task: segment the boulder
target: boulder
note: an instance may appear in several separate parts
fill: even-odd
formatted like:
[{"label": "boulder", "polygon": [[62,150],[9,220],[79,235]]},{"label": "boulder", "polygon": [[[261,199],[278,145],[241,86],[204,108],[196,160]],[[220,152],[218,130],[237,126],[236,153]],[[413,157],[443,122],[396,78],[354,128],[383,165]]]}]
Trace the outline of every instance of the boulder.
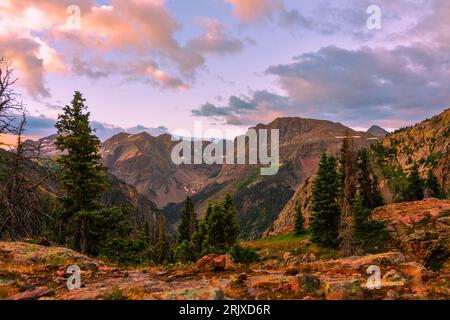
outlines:
[{"label": "boulder", "polygon": [[383,275],[382,280],[386,282],[393,283],[401,283],[402,286],[406,280],[402,274],[393,269]]},{"label": "boulder", "polygon": [[93,261],[90,261],[83,263],[80,268],[82,269],[80,270],[94,271],[98,271],[99,267],[99,264]]},{"label": "boulder", "polygon": [[375,209],[374,214],[374,219],[385,221],[392,238],[397,246],[405,253],[413,257],[419,262],[429,269],[437,270],[443,267],[450,259],[450,230],[448,213],[450,209],[450,200],[430,199],[421,201],[397,203]]},{"label": "boulder", "polygon": [[25,291],[12,296],[7,299],[9,300],[36,300],[42,297],[49,296],[54,294],[53,290],[47,287],[39,287],[34,290],[30,291]]},{"label": "boulder", "polygon": [[294,276],[298,274],[299,272],[297,268],[291,265],[289,266],[288,266],[284,274],[290,276]]},{"label": "boulder", "polygon": [[391,290],[388,290],[384,299],[385,300],[395,300],[399,299],[400,296],[399,293],[394,290],[390,289]]},{"label": "boulder", "polygon": [[294,265],[299,264],[300,260],[299,258],[295,256],[292,252],[285,252],[283,255],[283,262],[287,265]]},{"label": "boulder", "polygon": [[347,279],[343,280],[333,280],[325,281],[325,288],[324,286],[325,296],[326,300],[360,300],[364,298],[364,293],[359,280],[357,279]]},{"label": "boulder", "polygon": [[233,277],[232,278],[230,282],[230,286],[232,287],[235,287],[244,285],[245,281],[248,279],[248,275],[244,273],[243,273]]},{"label": "boulder", "polygon": [[205,256],[198,260],[196,264],[196,268],[199,272],[203,272],[222,271],[231,270],[235,267],[231,255],[224,255],[210,254]]},{"label": "boulder", "polygon": [[10,286],[15,284],[16,282],[15,280],[9,279],[4,279],[0,278],[0,287],[5,286]]},{"label": "boulder", "polygon": [[316,276],[309,274],[301,274],[294,277],[291,281],[291,290],[295,293],[302,293],[308,295],[316,295],[320,293],[321,293],[321,283],[320,279]]}]

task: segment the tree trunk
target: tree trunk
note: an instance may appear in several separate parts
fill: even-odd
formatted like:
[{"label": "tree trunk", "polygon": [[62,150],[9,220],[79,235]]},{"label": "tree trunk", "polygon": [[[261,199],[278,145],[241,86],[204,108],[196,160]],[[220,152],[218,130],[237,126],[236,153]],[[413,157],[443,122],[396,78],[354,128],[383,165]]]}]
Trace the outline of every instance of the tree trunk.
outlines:
[{"label": "tree trunk", "polygon": [[86,254],[87,250],[87,244],[86,225],[86,221],[85,219],[81,219],[80,226],[80,236],[79,243],[80,251],[82,254]]},{"label": "tree trunk", "polygon": [[347,144],[345,152],[346,157],[345,168],[344,191],[344,196],[341,216],[339,236],[341,242],[340,245],[343,254],[347,256],[353,255],[356,251],[353,240],[353,229],[354,229],[351,209],[351,205],[352,198],[356,190],[354,176],[354,141],[349,136],[348,131],[346,135]]}]

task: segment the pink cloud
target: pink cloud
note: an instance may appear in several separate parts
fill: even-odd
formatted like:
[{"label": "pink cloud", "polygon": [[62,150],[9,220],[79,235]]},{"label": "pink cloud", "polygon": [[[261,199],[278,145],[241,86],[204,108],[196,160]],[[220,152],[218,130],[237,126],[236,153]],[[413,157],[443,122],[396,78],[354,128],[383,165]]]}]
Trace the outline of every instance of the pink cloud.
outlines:
[{"label": "pink cloud", "polygon": [[267,18],[272,16],[274,12],[279,11],[284,9],[284,6],[282,0],[225,0],[232,5],[234,9],[233,13],[235,17],[246,23],[251,23],[263,18]]},{"label": "pink cloud", "polygon": [[[215,53],[234,52],[241,49],[242,44],[239,40],[227,37],[225,32],[226,28],[219,23],[212,20],[205,23],[205,34],[188,42],[184,46],[174,36],[181,26],[171,12],[167,9],[163,0],[131,0],[127,1],[111,0],[109,5],[98,6],[94,0],[84,0],[76,2],[80,9],[80,28],[67,24],[73,14],[68,8],[73,5],[73,0],[51,0],[45,1],[15,0],[1,1],[1,9],[5,14],[7,23],[0,33],[0,42],[5,44],[1,54],[13,61],[24,76],[26,86],[30,94],[48,96],[49,92],[45,87],[45,72],[66,72],[73,71],[79,74],[91,77],[107,76],[112,73],[138,77],[161,86],[176,89],[185,89],[189,87],[186,81],[192,81],[198,68],[204,65],[207,55]],[[152,61],[150,65],[136,63],[143,55]],[[12,32],[15,36],[12,43],[9,37]],[[129,68],[134,63],[135,67]]]},{"label": "pink cloud", "polygon": [[47,97],[50,95],[48,89],[45,85],[44,78],[45,71],[44,64],[44,60],[39,56],[40,44],[32,38],[17,37],[13,35],[6,36],[0,36],[0,47],[2,50],[2,54],[6,57],[7,61],[12,63],[14,68],[16,68],[18,72],[19,81],[18,83],[27,89],[30,94],[35,96],[39,95]]},{"label": "pink cloud", "polygon": [[206,18],[199,18],[198,22],[205,32],[200,36],[189,41],[187,47],[202,54],[214,54],[223,55],[236,52],[242,50],[244,46],[243,42],[236,38],[227,37],[227,28],[220,21]]}]

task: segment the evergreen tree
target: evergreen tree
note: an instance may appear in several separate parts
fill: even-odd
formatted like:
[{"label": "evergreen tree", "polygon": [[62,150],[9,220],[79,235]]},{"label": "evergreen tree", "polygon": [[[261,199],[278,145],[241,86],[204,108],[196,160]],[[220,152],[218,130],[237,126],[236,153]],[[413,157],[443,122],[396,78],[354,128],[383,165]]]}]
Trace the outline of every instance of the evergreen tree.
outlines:
[{"label": "evergreen tree", "polygon": [[424,184],[422,179],[419,174],[418,167],[416,163],[414,163],[413,167],[407,179],[407,187],[404,194],[404,200],[411,201],[422,200],[424,196],[423,194],[423,190]]},{"label": "evergreen tree", "polygon": [[239,225],[237,219],[237,215],[235,207],[231,195],[227,194],[222,205],[223,209],[223,213],[225,238],[225,243],[227,248],[233,247],[237,242],[239,234]]},{"label": "evergreen tree", "polygon": [[191,241],[193,235],[197,229],[197,218],[194,206],[190,197],[187,197],[185,201],[185,206],[183,211],[182,211],[180,223],[178,228],[179,234],[179,245],[184,241]]},{"label": "evergreen tree", "polygon": [[155,261],[158,263],[163,263],[164,261],[169,259],[169,245],[167,237],[166,224],[165,218],[161,215],[159,218],[158,223],[158,234],[156,246],[155,251],[156,257]]},{"label": "evergreen tree", "polygon": [[208,205],[205,216],[205,218],[199,222],[197,230],[194,234],[192,238],[192,246],[193,250],[196,255],[201,255],[204,250],[208,247],[208,230],[209,222],[211,221],[211,217],[213,210],[213,206],[211,202]]},{"label": "evergreen tree", "polygon": [[301,208],[301,204],[298,202],[297,201],[295,208],[295,233],[298,237],[299,236],[305,233],[304,224],[304,219]]},{"label": "evergreen tree", "polygon": [[386,228],[385,222],[370,219],[372,211],[364,206],[360,195],[357,193],[352,203],[352,211],[354,222],[354,239],[356,244],[357,254],[360,255],[364,252],[381,252],[380,248],[383,252],[386,246],[390,241],[389,233]]},{"label": "evergreen tree", "polygon": [[395,166],[389,180],[389,183],[393,191],[395,200],[404,200],[406,197],[406,192],[408,184],[407,180],[407,176],[401,166]]},{"label": "evergreen tree", "polygon": [[101,192],[106,189],[105,176],[106,169],[101,162],[101,157],[98,151],[100,145],[100,141],[94,134],[89,122],[90,113],[86,112],[87,108],[84,103],[85,101],[80,92],[76,91],[71,104],[64,107],[63,114],[59,115],[56,125],[58,135],[55,142],[57,149],[63,153],[57,160],[63,170],[61,178],[61,185],[65,194],[62,200],[64,210],[61,219],[61,230],[66,226],[67,221],[72,221],[76,224],[75,229],[75,245],[82,253],[86,253],[89,244],[87,242],[87,232],[86,213],[100,208],[97,201]]},{"label": "evergreen tree", "polygon": [[431,193],[431,196],[438,198],[443,198],[443,192],[439,185],[437,176],[435,175],[431,169],[428,172],[426,183],[426,186]]},{"label": "evergreen tree", "polygon": [[134,265],[142,263],[149,260],[150,247],[149,242],[149,238],[144,229],[138,230],[133,230],[128,220],[129,208],[122,208],[115,207],[111,208],[104,208],[97,210],[80,213],[86,221],[87,229],[87,233],[88,253],[92,255],[106,257],[108,261],[124,265]]},{"label": "evergreen tree", "polygon": [[321,244],[325,246],[333,247],[337,245],[338,233],[338,229],[340,218],[340,210],[338,201],[339,197],[339,178],[336,166],[336,160],[331,156],[323,154],[320,161],[316,179],[314,181],[312,193],[312,215],[310,225],[310,229],[312,236],[312,240],[317,243]]},{"label": "evergreen tree", "polygon": [[364,204],[364,200],[363,199],[360,195],[361,194],[357,193],[353,200],[352,205],[352,213],[354,221],[356,231],[360,230],[363,225],[369,221],[371,210],[367,208]]},{"label": "evergreen tree", "polygon": [[212,248],[220,250],[224,250],[227,249],[227,244],[225,230],[226,230],[225,225],[223,210],[222,206],[218,203],[213,205],[212,210],[210,214],[206,220],[206,247],[211,249]]},{"label": "evergreen tree", "polygon": [[358,176],[359,191],[362,201],[362,205],[366,208],[372,209],[376,207],[381,206],[383,202],[381,194],[375,174],[374,175],[369,159],[369,155],[367,149],[363,149],[358,152],[357,162]]},{"label": "evergreen tree", "polygon": [[206,233],[207,231],[207,227],[205,221],[206,220],[201,220],[198,225],[198,229],[194,234],[192,238],[192,246],[195,253],[200,253],[204,250]]},{"label": "evergreen tree", "polygon": [[384,200],[381,192],[379,183],[377,178],[373,172],[372,185],[372,189],[371,187],[372,195],[372,203],[370,204],[373,206],[368,208],[373,209],[377,207],[385,205],[384,204]]}]

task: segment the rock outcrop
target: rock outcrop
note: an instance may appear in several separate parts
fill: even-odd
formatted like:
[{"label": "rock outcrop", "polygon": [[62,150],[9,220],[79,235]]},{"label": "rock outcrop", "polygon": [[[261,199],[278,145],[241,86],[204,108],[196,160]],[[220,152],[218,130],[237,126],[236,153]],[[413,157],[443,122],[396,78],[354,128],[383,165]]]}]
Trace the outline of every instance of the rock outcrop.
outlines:
[{"label": "rock outcrop", "polygon": [[[155,268],[122,269],[82,255],[68,249],[59,247],[47,247],[26,243],[0,242],[0,299],[29,300],[55,299],[74,300],[136,300],[159,299],[169,300],[258,299],[333,299],[450,299],[450,273],[431,271],[412,258],[399,252],[392,252],[363,256],[303,262],[299,260],[293,265],[284,268],[282,264],[274,268],[264,268],[266,262],[248,266],[232,264],[230,256],[208,255],[190,267],[169,269]],[[80,266],[81,285],[79,289],[69,290],[67,286],[68,277],[67,268],[73,265]],[[379,287],[374,288],[368,284],[373,273],[368,271],[375,266],[379,269]]]},{"label": "rock outcrop", "polygon": [[374,214],[375,219],[387,222],[387,227],[396,245],[404,252],[412,256],[416,260],[422,263],[426,267],[433,269],[439,269],[443,267],[450,272],[450,200],[441,200],[430,198],[422,201],[398,203],[389,205],[375,209]]},{"label": "rock outcrop", "polygon": [[206,272],[221,271],[231,270],[235,267],[231,255],[224,255],[210,254],[203,257],[196,263],[196,267],[197,271],[202,273]]}]

